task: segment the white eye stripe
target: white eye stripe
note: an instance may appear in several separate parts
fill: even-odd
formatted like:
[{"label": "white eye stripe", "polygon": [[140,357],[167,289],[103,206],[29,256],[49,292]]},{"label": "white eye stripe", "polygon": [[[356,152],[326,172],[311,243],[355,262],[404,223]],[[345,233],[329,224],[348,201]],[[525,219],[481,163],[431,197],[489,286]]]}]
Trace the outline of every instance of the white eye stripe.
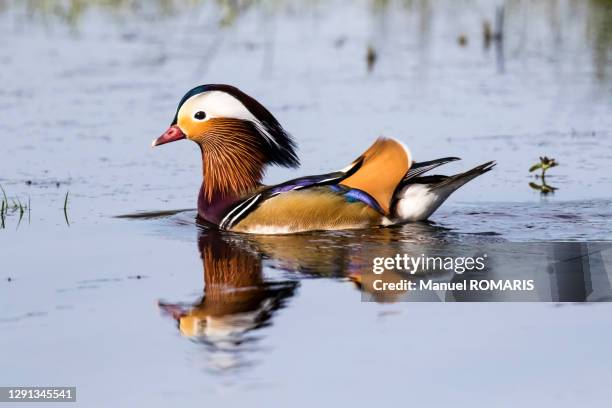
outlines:
[{"label": "white eye stripe", "polygon": [[[243,105],[241,101],[226,92],[218,91],[208,91],[191,97],[184,103],[179,112],[179,116],[185,110],[194,120],[205,121],[214,118],[230,118],[248,121],[252,122],[260,133],[271,143],[278,146],[278,142],[272,136],[264,124],[259,120]],[[195,118],[196,113],[203,111],[206,116],[202,120]]]},{"label": "white eye stripe", "polygon": [[209,91],[190,97],[183,105],[182,110],[187,108],[193,117],[198,111],[202,111],[206,113],[207,118],[218,118],[222,117],[253,121],[258,121],[255,117],[239,100],[227,93],[220,91]]}]

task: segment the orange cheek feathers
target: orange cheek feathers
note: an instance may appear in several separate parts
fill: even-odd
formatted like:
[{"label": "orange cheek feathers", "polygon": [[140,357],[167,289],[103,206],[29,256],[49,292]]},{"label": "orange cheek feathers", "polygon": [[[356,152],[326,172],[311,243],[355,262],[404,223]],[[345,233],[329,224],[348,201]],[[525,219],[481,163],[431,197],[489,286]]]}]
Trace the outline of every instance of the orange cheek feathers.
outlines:
[{"label": "orange cheek feathers", "polygon": [[187,116],[179,117],[178,122],[179,127],[187,137],[188,139],[193,140],[197,140],[201,138],[207,131],[210,127],[210,121],[196,121]]}]

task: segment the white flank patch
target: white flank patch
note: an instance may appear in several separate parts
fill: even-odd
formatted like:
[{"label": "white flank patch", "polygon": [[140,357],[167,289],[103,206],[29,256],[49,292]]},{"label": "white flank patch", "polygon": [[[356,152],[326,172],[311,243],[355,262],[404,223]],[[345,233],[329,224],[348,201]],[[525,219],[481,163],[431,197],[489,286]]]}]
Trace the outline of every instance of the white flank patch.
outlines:
[{"label": "white flank patch", "polygon": [[398,195],[400,199],[397,205],[397,215],[400,221],[421,221],[425,220],[443,203],[453,190],[445,188],[441,189],[431,190],[429,185],[421,184],[410,184],[403,189]]}]

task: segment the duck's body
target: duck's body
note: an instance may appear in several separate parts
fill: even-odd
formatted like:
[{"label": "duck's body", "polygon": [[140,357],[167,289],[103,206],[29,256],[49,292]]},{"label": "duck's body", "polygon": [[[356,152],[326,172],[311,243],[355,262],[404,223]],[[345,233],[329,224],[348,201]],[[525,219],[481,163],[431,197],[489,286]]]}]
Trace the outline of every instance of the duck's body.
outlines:
[{"label": "duck's body", "polygon": [[385,216],[366,203],[352,199],[344,195],[342,191],[335,191],[332,186],[315,186],[305,190],[289,191],[275,196],[262,203],[258,208],[239,220],[235,223],[229,223],[225,228],[239,232],[265,234],[290,233],[314,230],[336,230],[362,228],[383,225]]},{"label": "duck's body", "polygon": [[343,170],[327,174],[299,178],[274,186],[261,186],[264,166],[271,163],[295,168],[298,164],[293,141],[276,120],[262,105],[237,89],[226,85],[206,85],[192,89],[180,102],[176,117],[168,131],[153,143],[157,145],[186,138],[196,141],[202,150],[204,177],[198,200],[198,217],[222,229],[245,233],[270,234],[291,233],[316,230],[334,230],[386,226],[403,222],[425,220],[442,204],[451,193],[471,179],[490,170],[494,165],[491,161],[460,175],[419,177],[424,173],[442,164],[459,159],[453,157],[418,163],[412,162],[409,152],[402,144],[392,139],[380,138],[362,155]]}]

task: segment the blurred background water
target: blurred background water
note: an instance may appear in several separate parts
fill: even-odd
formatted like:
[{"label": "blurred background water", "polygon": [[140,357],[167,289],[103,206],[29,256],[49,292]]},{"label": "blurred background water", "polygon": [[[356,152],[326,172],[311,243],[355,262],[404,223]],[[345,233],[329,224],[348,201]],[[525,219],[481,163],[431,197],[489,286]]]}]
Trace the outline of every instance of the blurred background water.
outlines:
[{"label": "blurred background water", "polygon": [[[408,243],[481,243],[544,240],[609,240],[611,236],[612,124],[612,2],[601,0],[324,1],[72,0],[0,0],[0,182],[10,198],[31,203],[20,223],[18,211],[10,211],[0,235],[0,348],[0,385],[77,385],[82,406],[123,406],[220,403],[232,406],[257,401],[296,406],[349,401],[354,405],[371,405],[382,398],[422,405],[458,404],[453,395],[469,391],[472,406],[571,406],[602,401],[611,363],[607,347],[611,339],[608,305],[557,307],[545,304],[507,305],[362,304],[356,278],[346,266],[347,253],[358,253],[368,241],[369,251],[399,251]],[[379,134],[404,140],[418,161],[453,155],[464,159],[439,169],[449,175],[489,160],[498,160],[497,169],[463,187],[432,218],[433,224],[297,241],[289,238],[264,242],[208,235],[197,230],[191,213],[131,220],[113,218],[120,214],[194,207],[201,174],[198,149],[188,141],[150,150],[150,141],[166,129],[184,92],[196,84],[233,83],[262,102],[297,139],[302,166],[299,170],[269,169],[267,182],[342,168],[361,153]],[[543,154],[556,158],[561,164],[550,171],[546,181],[558,190],[545,196],[528,185],[542,182],[526,171]],[[206,273],[220,266],[232,277],[245,275],[244,280],[225,282],[234,292],[218,292]],[[251,289],[244,298],[235,295],[243,285]]]}]

